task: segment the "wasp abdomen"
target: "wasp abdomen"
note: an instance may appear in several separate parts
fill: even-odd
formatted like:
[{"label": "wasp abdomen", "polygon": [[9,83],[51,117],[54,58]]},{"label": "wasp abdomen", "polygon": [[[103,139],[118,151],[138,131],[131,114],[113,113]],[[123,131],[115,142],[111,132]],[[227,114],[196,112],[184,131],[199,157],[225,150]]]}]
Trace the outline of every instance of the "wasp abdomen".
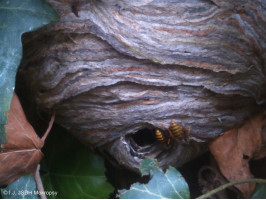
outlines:
[{"label": "wasp abdomen", "polygon": [[166,143],[166,142],[165,138],[163,134],[160,130],[156,129],[155,134],[157,140],[162,143]]},{"label": "wasp abdomen", "polygon": [[175,138],[178,139],[185,137],[185,134],[183,128],[177,123],[173,121],[171,121],[170,125],[170,129]]}]

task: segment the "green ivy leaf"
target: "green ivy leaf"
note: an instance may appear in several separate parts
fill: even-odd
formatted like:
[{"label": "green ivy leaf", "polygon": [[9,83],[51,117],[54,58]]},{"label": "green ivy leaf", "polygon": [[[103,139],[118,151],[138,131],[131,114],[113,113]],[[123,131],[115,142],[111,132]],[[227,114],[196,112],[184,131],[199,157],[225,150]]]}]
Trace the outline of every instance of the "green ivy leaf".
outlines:
[{"label": "green ivy leaf", "polygon": [[4,199],[37,199],[39,198],[37,189],[35,181],[33,176],[31,175],[25,175],[21,177],[7,186],[6,188],[2,189],[1,190],[1,194]]},{"label": "green ivy leaf", "polygon": [[168,169],[165,173],[158,167],[158,163],[154,160],[150,159],[145,159],[141,165],[141,171],[142,175],[146,175],[151,174],[151,180],[146,184],[141,184],[137,183],[133,184],[129,190],[118,190],[120,199],[181,199],[190,198],[189,188],[185,180],[182,176],[179,171],[172,167]]},{"label": "green ivy leaf", "polygon": [[45,157],[41,165],[43,171],[46,171],[46,174],[42,175],[42,178],[44,185],[46,191],[57,192],[57,195],[46,196],[49,198],[66,198],[77,199],[81,198],[85,199],[92,198],[108,198],[110,193],[113,192],[113,188],[106,180],[104,162],[102,158],[89,150],[85,147],[71,135],[63,129],[59,127],[55,127],[50,133],[43,150]]},{"label": "green ivy leaf", "polygon": [[265,199],[266,197],[266,184],[257,184],[256,188],[253,194],[250,198],[251,199]]},{"label": "green ivy leaf", "polygon": [[6,142],[5,127],[7,120],[7,116],[5,112],[10,109],[10,103],[12,98],[15,85],[15,78],[18,66],[22,57],[22,50],[21,35],[25,32],[31,31],[49,23],[58,20],[58,16],[51,6],[47,4],[44,0],[1,0],[0,3],[0,71],[0,144]]}]

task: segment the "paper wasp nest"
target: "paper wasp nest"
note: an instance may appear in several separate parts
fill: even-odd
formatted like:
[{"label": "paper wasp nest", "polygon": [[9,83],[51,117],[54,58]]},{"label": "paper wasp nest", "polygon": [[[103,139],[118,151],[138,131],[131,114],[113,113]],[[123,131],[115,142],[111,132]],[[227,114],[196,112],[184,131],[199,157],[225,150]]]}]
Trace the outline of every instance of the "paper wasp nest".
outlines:
[{"label": "paper wasp nest", "polygon": [[[37,31],[23,35],[24,55],[18,75],[18,81],[28,95],[31,102],[39,111],[49,113],[56,110],[56,122],[68,129],[85,144],[100,148],[103,153],[113,158],[120,164],[136,169],[141,159],[147,156],[157,158],[164,165],[180,165],[202,152],[204,144],[199,142],[215,138],[227,130],[242,124],[244,120],[260,110],[266,99],[265,68],[266,49],[265,38],[266,26],[265,5],[264,1],[214,1],[192,0],[184,1],[178,0],[164,1],[160,0],[148,1],[136,5],[124,0],[116,4],[98,0],[84,1],[74,1],[71,5],[58,0],[49,1],[61,16],[61,21]],[[156,141],[155,133],[156,129],[166,133],[172,120],[180,125],[184,122],[184,130],[189,130],[189,143],[177,142],[171,147]]]}]

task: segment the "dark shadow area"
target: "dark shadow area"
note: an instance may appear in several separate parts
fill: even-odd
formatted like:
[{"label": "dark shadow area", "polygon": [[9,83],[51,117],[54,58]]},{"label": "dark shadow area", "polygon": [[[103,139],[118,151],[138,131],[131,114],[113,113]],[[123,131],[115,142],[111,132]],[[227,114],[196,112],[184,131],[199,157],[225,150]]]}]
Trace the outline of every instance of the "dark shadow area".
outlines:
[{"label": "dark shadow area", "polygon": [[250,163],[250,167],[251,173],[255,176],[253,177],[260,178],[266,179],[266,158],[263,158],[263,159],[252,161]]},{"label": "dark shadow area", "polygon": [[142,146],[147,146],[153,144],[155,142],[156,142],[155,134],[155,130],[154,129],[150,129],[146,128],[144,129],[142,129],[138,131],[134,134],[131,135],[132,139],[134,140],[137,145]]}]

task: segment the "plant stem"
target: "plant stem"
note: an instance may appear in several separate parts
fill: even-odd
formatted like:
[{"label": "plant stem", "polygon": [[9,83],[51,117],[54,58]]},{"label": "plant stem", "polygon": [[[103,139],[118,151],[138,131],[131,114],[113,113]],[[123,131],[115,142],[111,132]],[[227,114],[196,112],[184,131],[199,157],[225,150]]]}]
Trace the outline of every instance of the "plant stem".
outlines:
[{"label": "plant stem", "polygon": [[266,184],[266,179],[261,179],[251,178],[253,179],[248,179],[238,180],[228,183],[225,184],[218,187],[217,188],[210,191],[196,198],[197,199],[205,199],[211,195],[216,194],[214,193],[220,192],[220,191],[232,186],[239,184],[254,182],[257,183],[261,183]]},{"label": "plant stem", "polygon": [[55,111],[52,115],[51,119],[50,120],[49,125],[46,131],[41,139],[44,143],[46,139],[46,138],[48,135],[51,129],[55,119]]}]

